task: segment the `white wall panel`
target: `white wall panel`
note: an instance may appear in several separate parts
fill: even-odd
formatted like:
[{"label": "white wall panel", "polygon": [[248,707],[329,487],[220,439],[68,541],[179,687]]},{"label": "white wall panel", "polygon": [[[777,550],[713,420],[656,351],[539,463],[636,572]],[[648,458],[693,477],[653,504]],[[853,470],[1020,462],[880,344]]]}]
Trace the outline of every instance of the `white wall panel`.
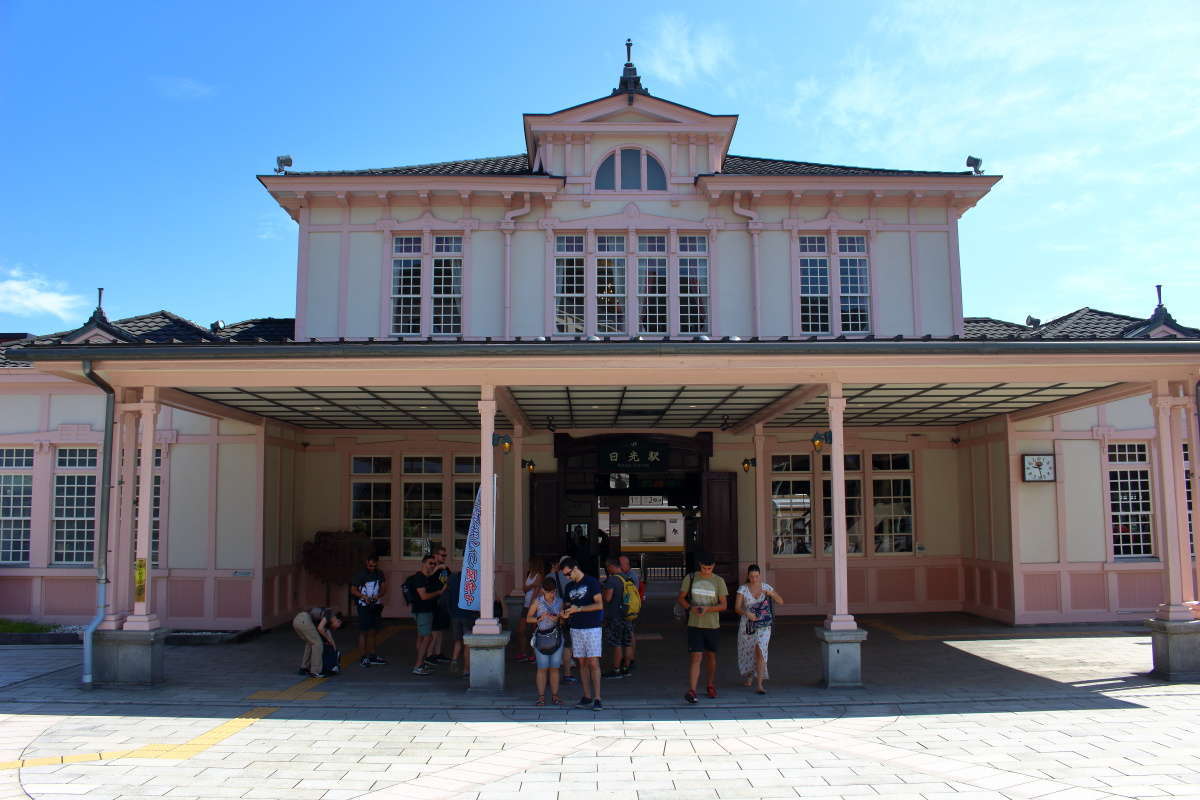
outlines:
[{"label": "white wall panel", "polygon": [[51,395],[49,425],[52,430],[63,424],[86,424],[97,430],[104,430],[104,418],[105,398],[101,393],[94,395]]},{"label": "white wall panel", "polygon": [[210,509],[209,446],[204,444],[178,444],[171,446],[169,461],[170,480],[167,533],[167,567],[183,569],[201,569],[208,566]]},{"label": "white wall panel", "polygon": [[334,338],[338,336],[337,319],[339,288],[340,233],[309,233],[309,240],[307,294],[305,299],[306,329],[304,336],[320,338]]},{"label": "white wall panel", "polygon": [[0,398],[0,433],[16,433],[37,432],[40,427],[40,407],[41,397],[37,395],[14,395],[2,394]]},{"label": "white wall panel", "polygon": [[258,534],[256,520],[258,512],[259,487],[257,473],[256,445],[252,443],[218,445],[217,542],[216,569],[255,569],[255,541]]},{"label": "white wall panel", "polygon": [[371,337],[380,335],[381,280],[383,233],[373,232],[358,232],[349,234],[346,335],[350,337]]},{"label": "white wall panel", "polygon": [[871,248],[871,255],[877,316],[873,326],[876,335],[883,336],[905,335],[911,337],[914,333],[914,316],[911,302],[912,292],[912,279],[910,265],[909,235],[905,232],[894,232],[884,231],[876,235]]}]

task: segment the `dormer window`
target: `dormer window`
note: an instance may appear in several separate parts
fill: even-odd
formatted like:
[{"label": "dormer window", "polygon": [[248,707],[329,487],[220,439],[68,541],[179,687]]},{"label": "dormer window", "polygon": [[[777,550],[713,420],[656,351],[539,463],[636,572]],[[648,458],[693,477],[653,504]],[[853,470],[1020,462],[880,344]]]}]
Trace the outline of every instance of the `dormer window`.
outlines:
[{"label": "dormer window", "polygon": [[622,148],[611,153],[603,159],[596,173],[595,186],[597,190],[617,191],[617,174],[619,167],[620,191],[665,191],[667,187],[666,173],[658,159],[642,148]]}]

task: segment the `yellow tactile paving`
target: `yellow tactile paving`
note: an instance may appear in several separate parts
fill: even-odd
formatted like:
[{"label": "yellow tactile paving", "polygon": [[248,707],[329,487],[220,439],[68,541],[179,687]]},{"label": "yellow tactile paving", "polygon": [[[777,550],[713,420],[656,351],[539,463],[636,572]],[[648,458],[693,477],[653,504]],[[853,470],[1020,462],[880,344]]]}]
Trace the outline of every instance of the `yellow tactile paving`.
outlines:
[{"label": "yellow tactile paving", "polygon": [[114,751],[41,757],[0,762],[0,770],[20,769],[25,767],[48,766],[94,761],[112,760],[128,758],[186,759],[203,752],[278,710],[278,707],[256,707],[184,743],[167,744],[161,743],[149,744],[132,750]]}]

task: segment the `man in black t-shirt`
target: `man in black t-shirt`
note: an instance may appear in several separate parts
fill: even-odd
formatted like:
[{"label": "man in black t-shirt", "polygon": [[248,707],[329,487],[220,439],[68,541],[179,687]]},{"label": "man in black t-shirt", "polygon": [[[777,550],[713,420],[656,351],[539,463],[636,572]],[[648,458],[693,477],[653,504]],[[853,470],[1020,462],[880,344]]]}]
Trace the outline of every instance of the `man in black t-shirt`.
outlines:
[{"label": "man in black t-shirt", "polygon": [[[450,619],[448,599],[448,593],[443,592],[435,603],[433,611],[432,634],[432,639],[426,659],[428,663],[439,664],[445,663],[450,660],[443,655],[444,641],[444,632],[450,628]],[[447,564],[447,549],[442,546],[436,546],[432,552],[435,559],[435,570],[432,578],[437,584],[430,588],[434,590],[448,588],[450,576],[450,570]]]},{"label": "man in black t-shirt", "polygon": [[371,554],[366,558],[365,569],[361,570],[354,576],[350,588],[351,593],[356,599],[359,629],[358,646],[362,656],[359,666],[384,665],[388,662],[376,654],[377,632],[380,626],[384,599],[387,594],[386,576],[378,567],[378,556]]},{"label": "man in black t-shirt", "polygon": [[565,587],[565,608],[561,616],[567,619],[571,632],[573,652],[579,663],[583,695],[577,704],[582,707],[589,706],[596,710],[602,709],[600,685],[601,627],[603,619],[603,591],[597,579],[583,573],[574,559],[567,558],[561,562],[560,572],[571,580]]},{"label": "man in black t-shirt", "polygon": [[431,648],[434,610],[439,598],[445,591],[445,585],[436,579],[436,561],[433,555],[427,555],[422,562],[420,571],[410,578],[415,595],[412,609],[417,628],[416,657],[412,674],[422,676],[432,674],[433,663],[426,660]]}]

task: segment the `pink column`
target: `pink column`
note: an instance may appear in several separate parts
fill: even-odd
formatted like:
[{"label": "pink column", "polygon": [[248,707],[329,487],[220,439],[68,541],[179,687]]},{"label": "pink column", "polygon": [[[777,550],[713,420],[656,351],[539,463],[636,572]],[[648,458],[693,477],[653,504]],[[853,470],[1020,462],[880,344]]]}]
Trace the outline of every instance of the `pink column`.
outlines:
[{"label": "pink column", "polygon": [[830,450],[832,496],[831,500],[832,516],[834,602],[833,613],[827,616],[823,627],[833,631],[858,629],[856,623],[848,608],[848,546],[845,513],[845,500],[844,437],[843,420],[846,403],[840,383],[830,383],[827,401],[827,408],[832,441]]},{"label": "pink column", "polygon": [[110,630],[120,629],[125,618],[132,609],[133,562],[134,558],[133,535],[133,488],[135,484],[135,471],[134,456],[137,444],[137,412],[119,411],[115,440],[116,446],[113,461],[116,480],[111,511],[109,538],[112,556],[109,567],[110,589],[108,593],[108,610],[99,628]]},{"label": "pink column", "polygon": [[494,591],[496,560],[494,449],[491,441],[495,428],[496,403],[494,386],[481,386],[481,399],[478,403],[480,422],[481,463],[480,468],[481,490],[480,539],[480,616],[473,628],[473,634],[499,634],[501,630],[499,622],[493,615]]},{"label": "pink column", "polygon": [[1187,430],[1191,416],[1188,397],[1182,395],[1172,407],[1171,416],[1172,447],[1171,453],[1174,469],[1174,482],[1170,488],[1175,498],[1175,509],[1176,525],[1178,532],[1176,552],[1178,556],[1176,564],[1180,576],[1182,601],[1191,608],[1198,597],[1192,579],[1193,568],[1191,548],[1188,535],[1187,502],[1186,503],[1187,481],[1182,461],[1183,448],[1188,439]]},{"label": "pink column", "polygon": [[133,612],[124,622],[124,629],[148,631],[160,628],[160,622],[151,609],[152,593],[150,569],[155,438],[156,420],[159,407],[156,387],[146,387],[143,392],[140,414],[139,446],[140,463],[138,470],[138,505],[136,547],[133,576]]},{"label": "pink column", "polygon": [[1155,619],[1170,621],[1192,621],[1193,617],[1189,608],[1184,605],[1183,577],[1190,571],[1190,557],[1185,560],[1180,556],[1187,551],[1186,533],[1180,529],[1178,508],[1186,501],[1179,493],[1183,483],[1176,481],[1176,463],[1178,458],[1171,426],[1172,410],[1183,402],[1183,398],[1171,396],[1161,383],[1151,399],[1155,412],[1157,456],[1159,460],[1158,479],[1158,491],[1162,532],[1161,540],[1162,544],[1161,559],[1167,575],[1167,600],[1157,608]]},{"label": "pink column", "polygon": [[528,548],[524,523],[524,501],[525,471],[521,464],[523,460],[523,449],[524,427],[516,422],[513,435],[514,443],[512,455],[512,514],[513,536],[513,587],[512,594],[523,594],[526,563],[528,559]]},{"label": "pink column", "polygon": [[767,481],[769,468],[766,452],[766,438],[763,424],[756,424],[754,428],[754,447],[756,466],[754,473],[757,535],[756,542],[756,560],[762,570],[767,570],[767,559],[770,553],[769,543],[773,538],[771,527],[771,517],[769,509],[770,495]]}]

